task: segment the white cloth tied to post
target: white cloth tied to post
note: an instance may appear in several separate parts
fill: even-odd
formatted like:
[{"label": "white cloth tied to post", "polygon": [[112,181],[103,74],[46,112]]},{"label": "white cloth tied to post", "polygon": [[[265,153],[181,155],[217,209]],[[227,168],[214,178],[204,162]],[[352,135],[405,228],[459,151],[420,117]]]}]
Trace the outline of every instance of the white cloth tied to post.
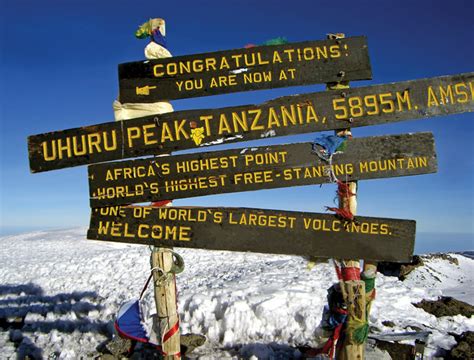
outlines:
[{"label": "white cloth tied to post", "polygon": [[[116,121],[126,120],[139,117],[148,116],[152,114],[160,114],[174,111],[172,105],[166,101],[151,103],[122,103],[118,100],[113,101],[114,116]],[[145,48],[144,52],[146,58],[150,60],[171,57],[171,53],[164,47],[154,42],[150,42]]]}]

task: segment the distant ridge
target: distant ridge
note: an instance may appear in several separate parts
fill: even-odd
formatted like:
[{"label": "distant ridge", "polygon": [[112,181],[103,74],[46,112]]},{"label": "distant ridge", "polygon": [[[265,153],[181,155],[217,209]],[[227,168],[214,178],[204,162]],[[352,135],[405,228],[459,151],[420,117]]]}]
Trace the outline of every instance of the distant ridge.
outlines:
[{"label": "distant ridge", "polygon": [[458,254],[460,254],[469,258],[474,259],[474,251],[464,251],[462,252],[458,252]]}]

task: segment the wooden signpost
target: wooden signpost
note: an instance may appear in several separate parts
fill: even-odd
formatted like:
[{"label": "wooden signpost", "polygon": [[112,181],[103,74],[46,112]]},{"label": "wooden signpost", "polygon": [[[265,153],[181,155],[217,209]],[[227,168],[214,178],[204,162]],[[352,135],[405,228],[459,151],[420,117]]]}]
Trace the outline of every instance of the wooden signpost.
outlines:
[{"label": "wooden signpost", "polygon": [[[338,344],[339,339],[333,339],[336,349],[339,348],[339,351],[335,351],[338,360],[356,360],[365,359],[365,341],[354,341],[353,337],[354,329],[350,329],[350,324],[355,322],[359,324],[364,323],[367,317],[367,312],[365,290],[365,284],[360,278],[360,257],[340,257],[333,261],[338,278],[341,293],[347,312],[347,318],[342,326],[341,330],[343,343]],[[349,180],[347,179],[338,185],[338,204],[340,211],[344,211],[350,218],[356,216],[357,208],[358,184],[354,179]],[[328,83],[326,89],[344,91],[350,88],[349,82]],[[352,138],[352,132],[349,126],[335,131],[335,135],[339,137],[348,137]],[[327,37],[344,38],[344,34],[330,35]],[[355,276],[345,276],[351,272],[355,273]],[[332,336],[335,336],[336,330],[334,328]],[[368,261],[364,260],[364,266]],[[346,271],[351,268],[354,271]],[[353,116],[352,108],[350,112]]]},{"label": "wooden signpost", "polygon": [[149,116],[125,121],[113,122],[29,136],[28,147],[31,172],[38,172],[113,160],[149,155],[153,155],[225,143],[246,141],[271,137],[363,126],[373,125],[474,111],[474,72],[456,75],[347,89],[342,89],[277,98],[259,105],[247,105],[225,108],[181,111]]},{"label": "wooden signpost", "polygon": [[[152,266],[165,273],[174,265],[170,247],[180,247],[279,254],[287,254],[339,259],[341,288],[348,310],[343,348],[338,354],[339,359],[363,359],[364,330],[368,330],[367,316],[374,294],[376,261],[408,262],[413,254],[415,235],[415,221],[354,216],[356,211],[357,180],[436,173],[437,165],[432,133],[420,133],[355,139],[348,138],[330,160],[320,156],[321,148],[311,142],[210,152],[89,165],[90,202],[93,206],[88,239],[153,245]],[[257,47],[134,62],[119,65],[120,103],[153,103],[157,101],[308,84],[326,83],[329,91],[282,97],[261,104],[174,112],[35,135],[27,138],[31,172],[38,172],[149,155],[169,154],[173,151],[280,136],[334,130],[338,136],[348,134],[351,128],[474,111],[474,72],[349,89],[349,81],[372,78],[366,37],[342,38],[338,35],[326,40]],[[126,206],[137,202],[156,201],[224,193],[335,182],[339,183],[340,209],[334,209],[340,215],[242,208],[221,208]],[[160,320],[167,319],[166,329],[176,337],[162,346],[168,358],[179,358],[179,318],[175,305],[175,284],[155,288]],[[354,341],[351,326],[359,330],[360,339]],[[361,279],[359,259],[364,259],[364,273]],[[156,24],[164,25],[163,19],[154,19]]]},{"label": "wooden signpost", "polygon": [[323,40],[239,49],[128,63],[119,65],[120,102],[142,103],[245,91],[348,80],[360,80],[371,79],[371,70],[366,37],[354,37],[341,40]]},{"label": "wooden signpost", "polygon": [[138,207],[122,207],[118,206],[93,209],[87,238],[91,239],[170,247],[182,247],[215,250],[244,251],[277,254],[309,255],[322,258],[353,257],[377,261],[405,262],[410,260],[413,252],[415,233],[415,221],[364,217],[357,217],[355,222],[347,223],[333,215],[312,213],[238,208],[165,207],[159,208],[142,206]]},{"label": "wooden signpost", "polygon": [[[327,183],[333,181],[328,174],[329,163],[314,153],[312,142],[201,153],[99,164],[89,166],[90,203],[92,207],[96,207],[183,198],[215,194]],[[431,133],[412,134],[351,139],[346,140],[343,150],[333,155],[332,166],[335,175],[341,179],[354,180],[416,175],[436,172],[437,168],[433,137]]]}]

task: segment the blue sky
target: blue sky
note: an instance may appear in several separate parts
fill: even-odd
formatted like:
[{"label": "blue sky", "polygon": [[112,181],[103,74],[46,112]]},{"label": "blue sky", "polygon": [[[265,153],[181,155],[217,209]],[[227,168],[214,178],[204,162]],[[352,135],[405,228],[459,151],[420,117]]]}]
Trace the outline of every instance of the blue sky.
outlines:
[{"label": "blue sky", "polygon": [[[474,71],[474,53],[472,45],[474,2],[469,0],[435,1],[226,1],[157,1],[1,0],[0,58],[1,148],[1,234],[23,229],[39,229],[88,225],[89,211],[86,166],[35,174],[29,173],[26,139],[28,135],[94,124],[113,120],[112,103],[118,92],[117,64],[142,59],[146,41],[133,38],[137,26],[152,16],[166,19],[168,47],[174,55],[180,55],[237,48],[284,35],[290,42],[324,39],[327,33],[342,32],[348,36],[367,35],[374,80],[351,83],[353,87]],[[424,131],[432,131],[435,136],[440,169],[437,174],[359,182],[359,214],[368,216],[416,219],[420,236],[418,246],[458,250],[473,248],[474,178],[473,113],[355,129],[353,133],[356,137]],[[175,205],[218,206],[241,206],[320,212],[333,203],[335,186],[324,185],[210,196],[176,201]],[[218,107],[261,102],[280,96],[322,90],[325,86],[315,85],[172,101],[176,110]],[[315,134],[277,138],[254,144],[273,144],[313,140]],[[440,245],[430,245],[427,233],[446,234],[445,241],[437,241]],[[206,150],[218,150],[224,147],[213,147]],[[237,143],[231,147],[245,146]]]}]

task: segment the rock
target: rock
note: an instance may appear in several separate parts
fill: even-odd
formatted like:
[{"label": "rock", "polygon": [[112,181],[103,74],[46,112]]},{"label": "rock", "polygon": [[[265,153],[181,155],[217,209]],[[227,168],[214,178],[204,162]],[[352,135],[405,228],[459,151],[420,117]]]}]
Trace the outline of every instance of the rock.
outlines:
[{"label": "rock", "polygon": [[122,337],[116,336],[109,342],[105,345],[105,347],[114,357],[119,358],[124,355],[128,354],[130,348],[132,343],[131,340],[120,338]]},{"label": "rock", "polygon": [[191,352],[196,348],[203,345],[206,341],[206,337],[204,335],[194,334],[185,334],[180,336],[181,347],[185,347],[184,348],[182,352],[185,354],[187,354]]},{"label": "rock", "polygon": [[382,262],[378,262],[378,271],[383,274],[387,276],[395,276],[399,278],[402,282],[410,272],[416,268],[425,265],[421,257],[417,255],[414,255],[410,263],[404,263]]},{"label": "rock", "polygon": [[110,354],[104,354],[99,357],[100,360],[117,360],[117,357],[114,356]]},{"label": "rock", "polygon": [[455,299],[451,297],[439,297],[438,300],[423,300],[419,303],[414,304],[416,307],[421,308],[425,311],[437,317],[448,316],[462,315],[467,317],[471,317],[474,313],[474,306],[461,301]]},{"label": "rock", "polygon": [[22,329],[25,323],[25,317],[12,317],[14,318],[6,317],[0,317],[0,329],[5,330],[18,329]]},{"label": "rock", "polygon": [[397,342],[390,342],[386,341],[376,340],[376,344],[378,349],[388,352],[392,359],[403,360],[412,360],[414,352],[414,346],[412,345],[396,343]]},{"label": "rock", "polygon": [[435,253],[433,254],[429,254],[422,256],[426,259],[439,259],[446,260],[450,263],[455,265],[459,265],[459,263],[458,259],[448,254],[442,253]]},{"label": "rock", "polygon": [[471,259],[474,259],[474,251],[465,251],[457,253]]},{"label": "rock", "polygon": [[382,322],[383,325],[389,327],[395,327],[395,323],[394,322],[389,320],[386,320]]},{"label": "rock", "polygon": [[474,331],[468,331],[458,335],[454,335],[457,342],[458,342],[450,351],[445,358],[450,360],[473,359],[474,357]]},{"label": "rock", "polygon": [[365,360],[391,360],[393,357],[385,350],[383,350],[377,347],[375,341],[367,340],[365,350]]},{"label": "rock", "polygon": [[404,280],[405,280],[407,275],[415,269],[424,265],[424,263],[421,257],[417,255],[414,255],[411,263],[401,265],[399,279],[403,281]]}]

